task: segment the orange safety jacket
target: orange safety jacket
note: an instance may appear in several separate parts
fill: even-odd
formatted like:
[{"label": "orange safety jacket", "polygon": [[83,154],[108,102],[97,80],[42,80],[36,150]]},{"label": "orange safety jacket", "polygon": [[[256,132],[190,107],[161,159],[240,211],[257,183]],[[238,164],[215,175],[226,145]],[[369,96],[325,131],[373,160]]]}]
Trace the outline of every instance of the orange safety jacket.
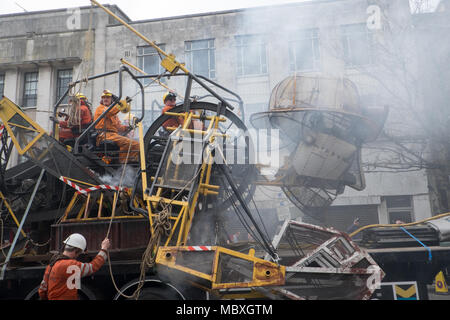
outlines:
[{"label": "orange safety jacket", "polygon": [[[168,120],[163,123],[163,127],[166,129],[170,127],[174,127],[176,128],[184,123],[184,118],[182,117],[177,117],[171,116]],[[168,111],[175,107],[166,105],[162,110],[162,114],[163,114]]]},{"label": "orange safety jacket", "polygon": [[[67,139],[72,139],[77,137],[81,134],[80,130],[80,126],[69,126],[67,116],[65,121],[59,121],[59,138],[61,142]],[[81,130],[86,129],[93,121],[91,112],[87,106],[81,103],[80,108],[80,120]]]},{"label": "orange safety jacket", "polygon": [[[81,106],[80,104],[80,120],[81,128],[86,128],[93,122],[91,113],[89,109],[86,105],[82,104]],[[64,121],[59,121],[60,127],[66,128],[69,127],[68,120]]]},{"label": "orange safety jacket", "polygon": [[[100,133],[97,138],[97,145],[99,145],[101,141],[106,140],[114,141],[119,147],[120,151],[119,158],[119,163],[126,163],[128,154],[128,160],[138,162],[139,160],[139,142],[123,136],[119,135],[119,132],[123,132],[127,130],[128,126],[122,124],[117,114],[120,110],[116,107],[113,107],[105,116],[105,117],[98,122],[95,127]],[[95,111],[94,119],[97,120],[108,107],[100,104]]]},{"label": "orange safety jacket", "polygon": [[[179,125],[183,126],[184,122],[184,117],[182,116],[177,116],[179,117],[173,116],[172,115],[169,119],[164,122],[162,126],[166,129],[170,128],[171,127],[177,128]],[[162,114],[169,111],[175,107],[176,106],[170,106],[166,105],[162,110]],[[194,129],[193,120],[188,127],[190,129]]]},{"label": "orange safety jacket", "polygon": [[[117,115],[120,111],[116,106],[106,114],[104,118],[99,121],[96,125],[95,128],[101,132],[103,131],[117,133],[126,131],[128,127],[124,125],[122,125],[120,120]],[[103,112],[107,110],[108,107],[100,104],[97,108],[95,112],[94,119],[98,119]]]},{"label": "orange safety jacket", "polygon": [[54,263],[47,266],[43,279],[38,290],[39,296],[41,300],[78,300],[78,295],[77,288],[73,285],[75,277],[79,276],[80,278],[91,275],[100,269],[108,257],[104,251],[100,251],[91,263],[83,263],[65,256],[60,257]]}]

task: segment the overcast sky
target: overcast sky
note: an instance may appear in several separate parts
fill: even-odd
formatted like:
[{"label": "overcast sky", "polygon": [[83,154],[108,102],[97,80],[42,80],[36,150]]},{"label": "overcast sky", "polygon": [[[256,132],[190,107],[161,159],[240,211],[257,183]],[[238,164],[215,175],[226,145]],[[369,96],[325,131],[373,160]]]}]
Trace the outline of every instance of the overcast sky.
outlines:
[{"label": "overcast sky", "polygon": [[[304,0],[187,0],[154,1],[150,0],[96,0],[103,4],[115,4],[121,8],[132,20],[142,20],[155,18],[216,11],[276,4],[292,3],[306,1]],[[17,13],[27,11],[35,11],[64,8],[87,6],[92,3],[88,0],[0,0],[0,14]]]}]

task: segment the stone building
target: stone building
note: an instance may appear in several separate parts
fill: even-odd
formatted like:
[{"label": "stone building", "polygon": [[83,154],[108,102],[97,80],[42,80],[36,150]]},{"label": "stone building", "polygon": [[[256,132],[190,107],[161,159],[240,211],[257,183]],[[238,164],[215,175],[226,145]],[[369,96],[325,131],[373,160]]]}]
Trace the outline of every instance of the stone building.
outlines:
[{"label": "stone building", "polygon": [[[418,68],[413,29],[416,19],[412,14],[407,0],[319,0],[293,4],[216,12],[139,21],[132,21],[118,6],[108,6],[111,10],[167,52],[172,53],[194,73],[203,75],[239,94],[243,98],[246,120],[251,113],[266,111],[272,87],[286,77],[293,74],[345,77],[355,82],[360,92],[362,104],[369,106],[388,105],[391,109],[386,130],[399,138],[409,136],[412,129],[407,126],[410,114],[405,111],[411,101],[421,106],[423,102],[419,96],[411,96],[409,83],[399,82],[399,73],[417,75]],[[23,107],[27,113],[46,129],[50,130],[49,114],[70,81],[118,69],[121,57],[151,74],[162,73],[157,52],[97,7],[74,8],[4,15],[0,16],[0,92]],[[345,229],[357,215],[363,223],[387,223],[397,219],[412,221],[427,218],[432,214],[426,169],[398,170],[394,167],[379,171],[375,164],[383,161],[384,147],[391,142],[382,136],[378,141],[364,149],[364,159],[367,163],[366,188],[362,191],[346,190],[321,217],[321,223]],[[298,218],[302,216],[285,198],[277,188],[262,188],[255,198],[263,211]],[[159,114],[165,89],[146,81],[146,126]],[[118,77],[107,77],[100,80],[87,82],[80,88],[96,106],[102,89],[118,90]],[[180,77],[173,77],[165,82],[170,87],[182,92],[186,80]],[[124,94],[134,96],[139,88],[131,81],[125,81]],[[200,88],[194,86],[193,94],[202,95]],[[394,51],[400,60],[392,59]]]}]

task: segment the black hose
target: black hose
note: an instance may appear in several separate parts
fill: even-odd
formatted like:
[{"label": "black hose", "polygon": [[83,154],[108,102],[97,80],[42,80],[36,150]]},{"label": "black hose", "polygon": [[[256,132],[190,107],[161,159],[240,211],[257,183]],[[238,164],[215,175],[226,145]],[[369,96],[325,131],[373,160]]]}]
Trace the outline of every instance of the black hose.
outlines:
[{"label": "black hose", "polygon": [[263,242],[264,246],[269,254],[271,255],[274,260],[277,260],[277,254],[276,254],[274,249],[270,242],[268,241],[252,216],[252,215],[248,207],[235,185],[233,179],[225,166],[221,165],[217,165],[222,172],[233,190],[234,194],[240,203],[245,212],[255,227],[255,228]]}]

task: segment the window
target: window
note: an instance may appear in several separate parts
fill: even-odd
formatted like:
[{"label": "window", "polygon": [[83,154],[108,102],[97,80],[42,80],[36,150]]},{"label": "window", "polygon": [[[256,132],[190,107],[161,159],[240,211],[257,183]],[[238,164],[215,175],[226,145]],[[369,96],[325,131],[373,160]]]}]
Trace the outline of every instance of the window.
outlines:
[{"label": "window", "polygon": [[[58,70],[57,75],[57,84],[56,101],[60,101],[59,100],[64,94],[67,90],[69,86],[69,84],[72,80],[72,69],[67,69],[65,70]],[[67,104],[68,102],[68,97],[67,95],[61,103],[62,104]]]},{"label": "window", "polygon": [[[143,46],[137,48],[137,66],[146,73],[150,75],[158,75],[165,72],[164,68],[160,64],[160,58],[159,54],[156,49],[151,46]],[[144,85],[147,85],[153,81],[149,78],[145,78],[143,82]],[[165,50],[165,45],[160,43],[159,47],[163,50]],[[163,78],[159,81],[163,82],[166,80]]]},{"label": "window", "polygon": [[24,90],[23,103],[23,107],[35,107],[37,104],[37,94],[38,76],[38,72],[29,72],[24,74]]},{"label": "window", "polygon": [[394,224],[398,221],[405,223],[412,222],[412,215],[413,211],[412,204],[412,200],[411,196],[388,196],[390,197],[385,197],[388,214],[389,222],[390,224]]},{"label": "window", "polygon": [[4,93],[4,86],[5,76],[4,74],[0,74],[0,99],[3,95]]},{"label": "window", "polygon": [[266,45],[262,36],[246,35],[248,36],[236,36],[237,54],[237,72],[238,76],[244,76],[266,74],[267,71]]},{"label": "window", "polygon": [[303,30],[290,36],[289,45],[290,69],[291,72],[300,71],[315,71],[320,69],[320,62],[319,39],[319,34],[317,29],[310,29],[308,30]]},{"label": "window", "polygon": [[342,26],[342,33],[343,51],[345,64],[348,66],[358,66],[369,65],[373,63],[374,54],[373,53],[374,44],[373,42],[374,40],[373,33],[368,29],[366,24],[357,24],[353,25]]},{"label": "window", "polygon": [[185,54],[187,67],[192,73],[204,76],[208,78],[216,78],[215,65],[215,54],[214,39],[208,39],[210,40],[186,41],[185,44]]}]

